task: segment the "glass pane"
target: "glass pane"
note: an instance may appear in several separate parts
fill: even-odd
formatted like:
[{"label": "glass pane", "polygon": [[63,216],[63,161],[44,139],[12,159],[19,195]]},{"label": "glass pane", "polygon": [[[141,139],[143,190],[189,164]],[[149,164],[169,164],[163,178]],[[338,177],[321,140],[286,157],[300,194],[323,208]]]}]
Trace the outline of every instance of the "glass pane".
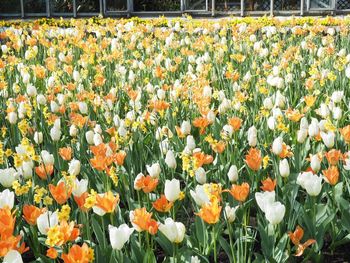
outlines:
[{"label": "glass pane", "polygon": [[106,0],[106,9],[109,11],[126,11],[127,9],[127,0]]},{"label": "glass pane", "polygon": [[180,0],[134,0],[134,11],[180,11]]},{"label": "glass pane", "polygon": [[46,1],[44,0],[24,0],[24,9],[25,13],[46,13]]},{"label": "glass pane", "polygon": [[205,10],[206,8],[206,0],[187,0],[186,7],[187,10]]},{"label": "glass pane", "polygon": [[291,10],[300,10],[301,1],[299,0],[274,0],[274,10],[286,11]]},{"label": "glass pane", "polygon": [[99,0],[77,0],[77,12],[87,12],[85,13],[94,12],[99,12],[100,10],[99,4]]},{"label": "glass pane", "polygon": [[1,1],[0,8],[0,13],[19,13],[19,14],[21,13],[20,0],[0,0]]},{"label": "glass pane", "polygon": [[310,8],[319,9],[327,9],[331,8],[331,4],[332,0],[310,0]]},{"label": "glass pane", "polygon": [[241,9],[241,1],[239,0],[216,0],[216,10],[219,11],[240,11]]},{"label": "glass pane", "polygon": [[73,11],[73,5],[72,0],[51,0],[50,4],[51,10],[52,12],[57,13],[72,13]]},{"label": "glass pane", "polygon": [[245,0],[245,11],[269,11],[270,9],[270,0]]},{"label": "glass pane", "polygon": [[337,9],[350,9],[350,0],[337,0]]}]

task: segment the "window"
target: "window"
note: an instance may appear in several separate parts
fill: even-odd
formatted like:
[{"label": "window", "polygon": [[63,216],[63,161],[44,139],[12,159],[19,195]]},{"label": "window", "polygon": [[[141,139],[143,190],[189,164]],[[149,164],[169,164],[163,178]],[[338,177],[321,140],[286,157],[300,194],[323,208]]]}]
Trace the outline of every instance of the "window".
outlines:
[{"label": "window", "polygon": [[100,1],[98,0],[77,0],[76,3],[77,13],[90,13],[90,12],[94,13],[98,13],[100,10]]},{"label": "window", "polygon": [[56,13],[73,13],[73,5],[72,0],[51,0],[50,4],[51,12]]},{"label": "window", "polygon": [[18,13],[19,14],[21,13],[21,9],[20,0],[1,0],[0,9],[0,15],[3,14],[14,14]]},{"label": "window", "polygon": [[245,0],[245,11],[269,11],[270,9],[270,0]]},{"label": "window", "polygon": [[180,11],[180,0],[134,0],[134,11]]},{"label": "window", "polygon": [[274,0],[274,10],[279,11],[285,11],[300,10],[301,0]]},{"label": "window", "polygon": [[216,10],[219,11],[229,12],[236,11],[240,11],[241,9],[241,1],[239,0],[216,0],[215,5]]},{"label": "window", "polygon": [[127,0],[106,0],[106,10],[109,11],[127,11],[128,7],[127,2]]},{"label": "window", "polygon": [[27,13],[46,13],[46,1],[44,0],[24,0],[24,12]]}]

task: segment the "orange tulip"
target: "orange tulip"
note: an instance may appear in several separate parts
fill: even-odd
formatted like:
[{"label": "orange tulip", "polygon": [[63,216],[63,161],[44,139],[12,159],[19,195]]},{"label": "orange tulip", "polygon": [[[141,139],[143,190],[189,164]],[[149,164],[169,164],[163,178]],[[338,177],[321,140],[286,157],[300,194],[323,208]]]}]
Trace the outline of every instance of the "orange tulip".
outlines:
[{"label": "orange tulip", "polygon": [[289,231],[288,234],[292,242],[297,248],[297,250],[295,256],[301,256],[306,248],[316,242],[316,240],[312,239],[307,240],[305,243],[301,244],[300,242],[304,234],[304,230],[299,226],[297,226],[296,230],[293,232]]},{"label": "orange tulip", "polygon": [[158,224],[155,220],[150,217],[152,217],[152,213],[147,212],[146,208],[138,208],[133,211],[131,217],[131,221],[135,226],[141,230],[139,231],[147,231],[151,234],[153,235],[157,233],[158,229]]},{"label": "orange tulip", "polygon": [[204,134],[205,132],[206,127],[209,126],[210,122],[209,121],[206,117],[200,117],[196,118],[193,122],[193,126],[197,128],[200,128],[200,134]]},{"label": "orange tulip", "polygon": [[220,154],[221,153],[225,150],[226,145],[225,142],[221,141],[220,141],[216,143],[211,145],[213,151]]},{"label": "orange tulip", "polygon": [[213,199],[212,202],[208,203],[203,205],[199,212],[200,213],[195,213],[207,223],[210,224],[214,224],[218,222],[220,217],[221,209],[222,211],[222,206],[219,206],[219,203],[217,199]]},{"label": "orange tulip", "polygon": [[107,213],[113,213],[119,201],[119,196],[117,193],[115,197],[111,191],[108,192],[106,192],[103,196],[97,195],[96,198],[96,206],[102,209]]},{"label": "orange tulip", "polygon": [[81,246],[75,244],[70,248],[68,254],[62,254],[62,258],[64,262],[65,263],[88,263],[92,261],[93,260],[92,255],[93,255],[90,251],[90,249],[86,243],[85,243]]},{"label": "orange tulip", "polygon": [[169,202],[166,198],[165,195],[161,195],[161,197],[156,200],[156,201],[152,203],[152,206],[159,212],[169,212],[173,205],[173,202]]},{"label": "orange tulip", "polygon": [[151,192],[157,187],[158,183],[159,180],[157,178],[153,178],[149,175],[145,176],[141,176],[136,182],[136,186],[138,189],[142,189],[144,193],[149,193]]},{"label": "orange tulip", "polygon": [[56,259],[58,257],[58,253],[56,249],[52,247],[48,249],[46,255],[46,256],[52,259]]},{"label": "orange tulip", "polygon": [[125,156],[126,158],[126,153],[125,151],[121,151],[115,154],[115,162],[120,166],[122,166],[124,164]]},{"label": "orange tulip", "polygon": [[53,174],[54,168],[52,164],[45,165],[43,164],[35,168],[35,172],[42,180],[46,180],[48,175],[51,176]]},{"label": "orange tulip", "polygon": [[261,153],[258,149],[254,148],[250,148],[249,152],[248,153],[245,157],[246,157],[246,159],[245,161],[249,168],[253,170],[253,171],[257,171],[260,169],[262,161]]},{"label": "orange tulip", "polygon": [[348,125],[340,129],[340,132],[344,139],[346,143],[350,143],[350,125]]},{"label": "orange tulip", "polygon": [[236,200],[240,202],[244,202],[247,198],[249,194],[250,190],[250,187],[248,183],[243,183],[240,185],[233,184],[230,190],[224,190],[224,192],[229,192],[234,198]]},{"label": "orange tulip", "polygon": [[12,212],[11,214],[11,210],[9,207],[5,206],[4,208],[0,208],[0,236],[11,236],[13,233],[15,225],[16,218]]},{"label": "orange tulip", "polygon": [[25,247],[25,243],[22,243],[19,247],[19,243],[22,237],[20,235],[16,236],[10,235],[12,236],[1,235],[0,240],[0,257],[4,257],[10,250],[16,250],[20,253],[23,253],[29,250],[29,248],[27,247]]},{"label": "orange tulip", "polygon": [[59,153],[63,160],[64,159],[66,161],[70,161],[72,157],[72,148],[70,147],[63,147],[59,149]]},{"label": "orange tulip", "polygon": [[241,119],[237,117],[233,117],[228,120],[228,124],[235,130],[233,131],[238,131],[240,128],[242,123],[242,119]]},{"label": "orange tulip", "polygon": [[322,171],[324,176],[325,176],[326,180],[329,184],[333,186],[336,185],[339,179],[339,172],[337,167],[336,166],[332,166],[327,169]]},{"label": "orange tulip", "polygon": [[86,199],[89,195],[88,192],[83,193],[82,195],[78,196],[74,196],[74,199],[78,206],[82,211],[87,211],[88,209],[84,206]]},{"label": "orange tulip", "polygon": [[23,217],[26,221],[28,224],[32,225],[36,225],[36,221],[39,216],[43,213],[45,212],[45,208],[41,208],[41,209],[33,205],[31,205],[25,204],[23,207]]},{"label": "orange tulip", "polygon": [[195,164],[197,168],[201,167],[205,164],[209,164],[213,162],[213,156],[204,154],[205,153],[199,152],[197,152],[193,154],[194,160],[195,158]]},{"label": "orange tulip", "polygon": [[262,185],[260,188],[264,191],[268,191],[270,192],[274,191],[274,190],[276,186],[277,181],[276,179],[272,180],[269,176],[267,179],[261,181]]},{"label": "orange tulip", "polygon": [[62,181],[56,186],[52,185],[54,184],[49,184],[49,190],[51,194],[56,201],[57,203],[61,205],[65,203],[71,195],[72,191],[72,189],[71,187],[67,187],[65,183]]},{"label": "orange tulip", "polygon": [[325,156],[327,160],[330,165],[337,165],[338,161],[343,159],[343,156],[340,150],[337,150],[333,149],[325,153]]},{"label": "orange tulip", "polygon": [[294,155],[293,154],[290,150],[290,146],[289,146],[284,143],[282,145],[282,151],[279,155],[279,157],[283,159],[284,158],[290,157]]}]

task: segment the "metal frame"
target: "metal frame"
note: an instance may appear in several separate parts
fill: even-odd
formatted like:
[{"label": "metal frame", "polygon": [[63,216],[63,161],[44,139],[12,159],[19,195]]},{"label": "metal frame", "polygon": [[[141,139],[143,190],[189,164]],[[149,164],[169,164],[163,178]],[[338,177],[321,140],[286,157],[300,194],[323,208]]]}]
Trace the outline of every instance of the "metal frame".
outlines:
[{"label": "metal frame", "polygon": [[[240,10],[232,11],[219,11],[215,9],[216,5],[215,0],[205,0],[205,8],[196,10],[187,9],[186,4],[187,0],[178,0],[180,3],[180,9],[177,11],[134,11],[133,0],[127,0],[127,10],[117,11],[108,10],[107,7],[106,0],[99,0],[99,8],[98,12],[83,12],[81,13],[77,12],[77,0],[72,0],[73,6],[73,11],[68,13],[67,12],[63,13],[54,12],[51,8],[50,3],[51,0],[45,0],[46,8],[46,12],[36,13],[26,13],[24,9],[24,0],[20,0],[20,13],[0,13],[0,17],[9,18],[22,17],[20,18],[31,17],[81,17],[102,15],[103,16],[156,16],[161,15],[176,16],[181,15],[184,13],[190,13],[193,15],[218,16],[227,15],[243,16],[250,15],[268,15],[272,16],[277,15],[298,15],[302,16],[306,15],[341,14],[350,14],[350,9],[337,9],[337,0],[331,0],[331,4],[329,8],[311,8],[311,0],[301,0],[300,10],[274,10],[274,0],[270,0],[270,11],[245,11],[245,0],[240,0]],[[211,10],[209,10],[210,2],[211,4]]]}]

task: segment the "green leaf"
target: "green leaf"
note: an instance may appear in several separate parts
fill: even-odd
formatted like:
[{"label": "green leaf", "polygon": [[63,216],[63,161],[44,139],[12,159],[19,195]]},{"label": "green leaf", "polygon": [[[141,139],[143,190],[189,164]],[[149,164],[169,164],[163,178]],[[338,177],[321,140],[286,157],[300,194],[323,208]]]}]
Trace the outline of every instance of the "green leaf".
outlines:
[{"label": "green leaf", "polygon": [[96,217],[92,217],[92,224],[93,230],[96,236],[96,238],[99,244],[99,246],[104,246],[102,245],[107,244],[106,239],[99,222],[97,221]]},{"label": "green leaf", "polygon": [[158,237],[155,238],[156,242],[160,245],[166,254],[166,255],[171,256],[173,253],[173,245],[167,238],[164,234],[159,231],[158,233]]},{"label": "green leaf", "polygon": [[219,242],[221,246],[229,258],[230,262],[233,262],[233,256],[231,250],[231,248],[228,242],[221,236],[219,238]]}]

